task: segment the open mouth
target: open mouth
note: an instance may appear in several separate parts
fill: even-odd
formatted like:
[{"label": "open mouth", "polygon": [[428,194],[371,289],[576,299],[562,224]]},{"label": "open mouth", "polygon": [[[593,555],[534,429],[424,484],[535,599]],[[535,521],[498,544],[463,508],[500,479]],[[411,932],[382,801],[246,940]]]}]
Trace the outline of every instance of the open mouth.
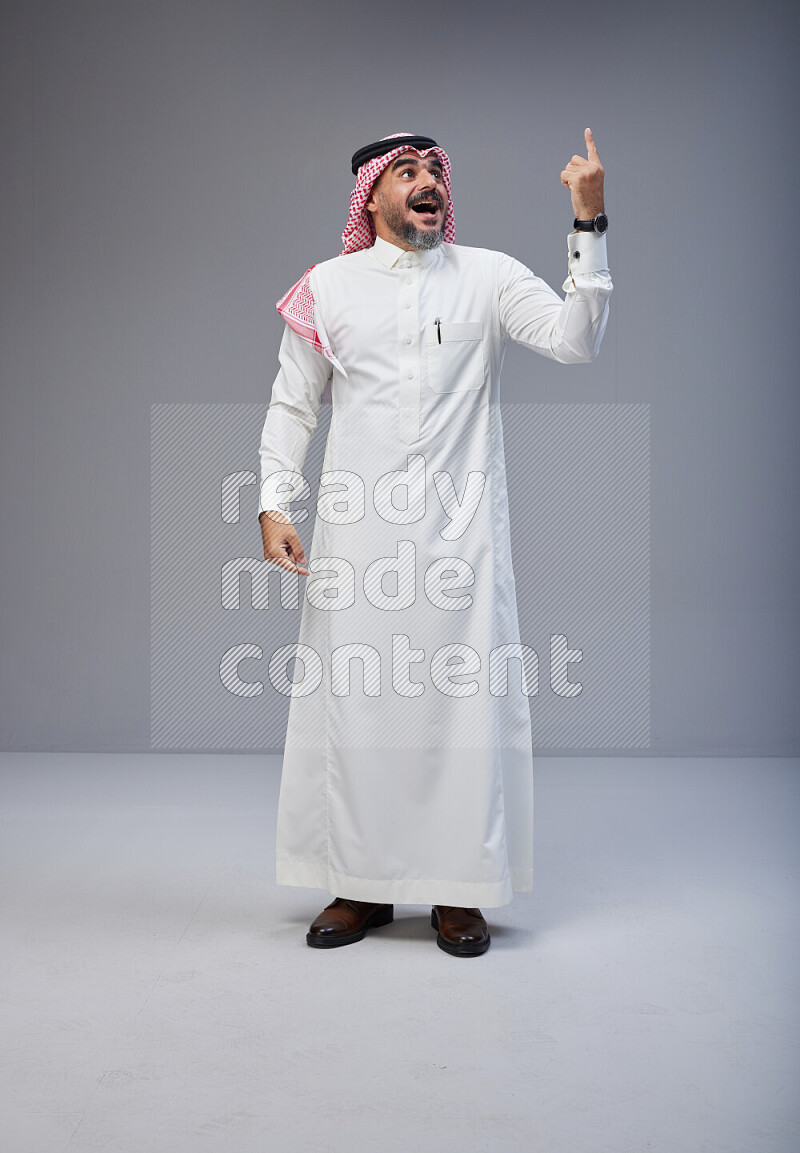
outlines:
[{"label": "open mouth", "polygon": [[433,216],[437,215],[440,207],[439,202],[432,199],[420,200],[412,206],[412,210],[419,215],[428,216]]}]

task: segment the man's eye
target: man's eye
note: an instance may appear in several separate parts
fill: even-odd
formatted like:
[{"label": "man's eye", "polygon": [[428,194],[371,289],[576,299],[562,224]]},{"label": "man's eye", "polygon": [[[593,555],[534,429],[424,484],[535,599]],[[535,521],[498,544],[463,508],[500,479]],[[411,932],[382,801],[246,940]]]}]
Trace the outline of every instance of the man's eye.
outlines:
[{"label": "man's eye", "polygon": [[[438,181],[443,181],[443,171],[434,169],[430,172]],[[401,176],[411,175],[413,176],[417,174],[415,169],[408,168],[400,171]]]}]

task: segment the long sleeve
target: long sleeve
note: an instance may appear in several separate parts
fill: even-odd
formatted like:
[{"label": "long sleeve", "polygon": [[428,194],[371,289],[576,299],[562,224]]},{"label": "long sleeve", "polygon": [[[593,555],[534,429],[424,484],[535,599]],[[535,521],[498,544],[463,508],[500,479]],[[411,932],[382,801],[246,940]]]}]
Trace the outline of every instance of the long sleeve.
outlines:
[{"label": "long sleeve", "polygon": [[607,261],[606,236],[582,232],[568,233],[568,274],[562,286],[566,296],[563,300],[548,284],[520,262],[505,254],[500,254],[498,285],[500,320],[504,332],[513,340],[541,354],[563,363],[589,362],[597,356],[607,323],[610,297],[613,287]]},{"label": "long sleeve", "polygon": [[280,368],[273,384],[271,400],[263,427],[259,451],[261,474],[259,512],[276,508],[308,493],[303,488],[302,470],[309,443],[316,428],[322,393],[333,370],[331,363],[304,340],[286,324],[279,352]]}]

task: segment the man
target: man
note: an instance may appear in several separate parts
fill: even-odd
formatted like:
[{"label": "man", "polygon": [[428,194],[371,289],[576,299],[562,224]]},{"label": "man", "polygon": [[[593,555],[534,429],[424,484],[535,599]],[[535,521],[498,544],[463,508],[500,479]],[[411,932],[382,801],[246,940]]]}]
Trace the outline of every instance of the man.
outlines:
[{"label": "man", "polygon": [[[433,139],[401,132],[364,147],[351,160],[356,180],[340,256],[312,267],[276,305],[286,321],[275,384],[261,439],[261,522],[265,559],[283,568],[282,582],[308,575],[298,643],[272,655],[271,683],[291,697],[278,812],[275,879],[280,884],[326,888],[337,895],[311,924],[306,943],[318,948],[349,944],[393,919],[394,902],[430,903],[437,944],[455,957],[485,953],[491,937],[479,905],[500,906],[532,887],[532,752],[528,696],[536,692],[536,655],[519,641],[498,388],[505,342],[509,338],[562,363],[591,362],[600,350],[613,285],[607,267],[602,167],[591,131],[585,130],[587,157],[574,155],[560,175],[570,191],[574,218],[563,299],[525,265],[501,252],[456,245],[449,158]],[[301,471],[327,383],[333,404],[308,563],[287,507],[311,495]],[[286,670],[292,654],[299,656],[291,681]],[[309,512],[301,503],[293,515],[304,520]]]}]

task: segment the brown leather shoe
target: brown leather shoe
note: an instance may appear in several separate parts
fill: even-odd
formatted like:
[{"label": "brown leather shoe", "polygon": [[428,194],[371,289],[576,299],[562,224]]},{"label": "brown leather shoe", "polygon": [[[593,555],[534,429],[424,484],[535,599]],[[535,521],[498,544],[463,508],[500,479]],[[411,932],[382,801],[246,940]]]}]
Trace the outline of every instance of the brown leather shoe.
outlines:
[{"label": "brown leather shoe", "polygon": [[378,904],[355,901],[336,897],[312,922],[306,939],[309,946],[325,948],[345,945],[361,940],[369,929],[385,925],[393,921],[393,904]]},{"label": "brown leather shoe", "polygon": [[431,926],[438,930],[437,945],[454,956],[474,956],[482,954],[490,947],[491,939],[487,923],[478,908],[467,908],[435,905],[432,909],[431,918]]}]

